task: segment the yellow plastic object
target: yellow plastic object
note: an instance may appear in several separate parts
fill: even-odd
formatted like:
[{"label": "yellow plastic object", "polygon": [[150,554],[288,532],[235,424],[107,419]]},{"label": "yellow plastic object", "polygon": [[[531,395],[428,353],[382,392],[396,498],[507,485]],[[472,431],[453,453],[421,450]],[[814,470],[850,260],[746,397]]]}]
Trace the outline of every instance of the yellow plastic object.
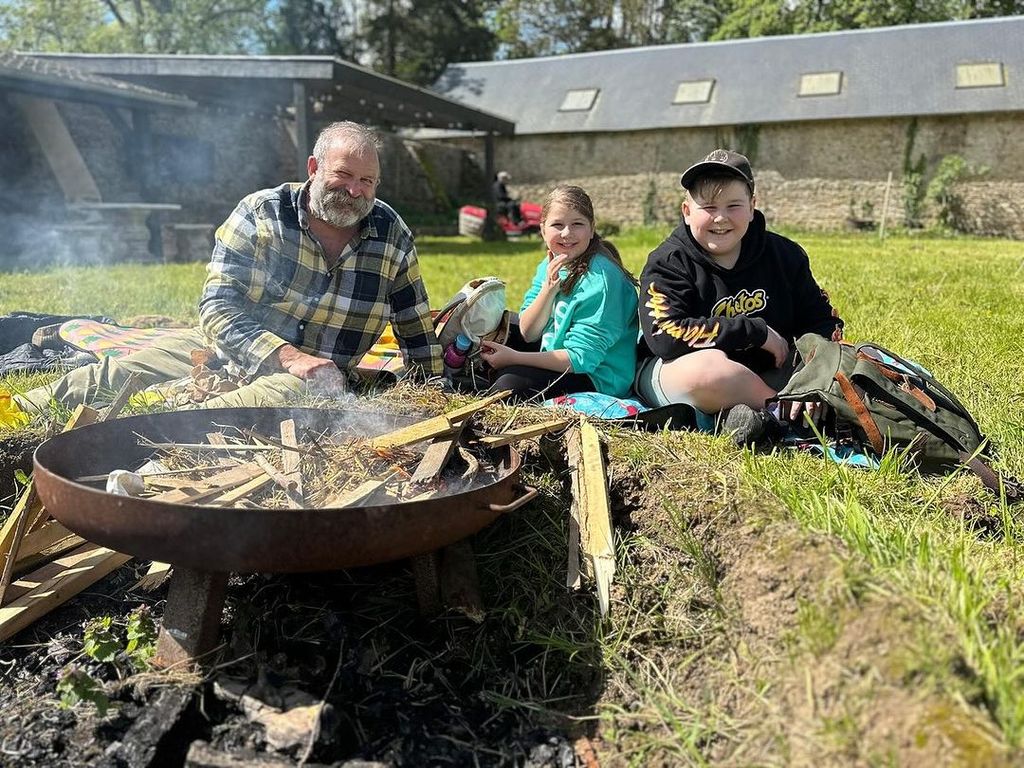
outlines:
[{"label": "yellow plastic object", "polygon": [[0,426],[10,428],[19,428],[28,424],[30,420],[30,416],[22,410],[20,406],[15,402],[11,393],[6,390],[0,390]]}]

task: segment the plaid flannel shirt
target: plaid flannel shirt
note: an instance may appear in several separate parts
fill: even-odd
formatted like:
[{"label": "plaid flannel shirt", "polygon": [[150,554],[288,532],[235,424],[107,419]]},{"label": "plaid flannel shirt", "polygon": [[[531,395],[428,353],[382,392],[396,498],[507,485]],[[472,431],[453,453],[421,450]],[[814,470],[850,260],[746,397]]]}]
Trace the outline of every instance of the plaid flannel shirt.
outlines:
[{"label": "plaid flannel shirt", "polygon": [[306,353],[332,359],[342,371],[354,367],[380,336],[389,319],[408,367],[433,376],[442,372],[441,351],[437,343],[411,231],[389,205],[378,200],[332,270],[328,270],[322,248],[308,230],[307,181],[260,191],[245,197],[216,232],[216,242],[199,306],[200,327],[208,343],[223,360],[239,365],[247,375],[255,375],[273,353],[284,344],[291,344]]}]

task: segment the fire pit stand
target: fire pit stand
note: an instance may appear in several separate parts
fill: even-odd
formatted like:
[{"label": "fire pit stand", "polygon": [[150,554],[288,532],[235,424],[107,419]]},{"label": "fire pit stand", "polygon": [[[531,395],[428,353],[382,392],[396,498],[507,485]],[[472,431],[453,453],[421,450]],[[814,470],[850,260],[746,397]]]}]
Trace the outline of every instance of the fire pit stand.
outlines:
[{"label": "fire pit stand", "polygon": [[[216,647],[229,574],[175,567],[170,575],[167,599],[153,663],[159,668],[201,665]],[[434,551],[410,557],[419,613],[425,617],[436,615],[444,607],[459,608],[469,615],[475,615],[482,612],[474,552],[468,538]],[[532,500],[537,494],[536,488],[526,487],[524,494],[509,504],[489,504],[490,510],[498,514],[510,513]]]},{"label": "fire pit stand", "polygon": [[203,663],[205,657],[216,645],[229,574],[199,571],[186,568],[175,568],[170,577],[168,595],[153,661],[154,665],[161,668],[184,666]]}]

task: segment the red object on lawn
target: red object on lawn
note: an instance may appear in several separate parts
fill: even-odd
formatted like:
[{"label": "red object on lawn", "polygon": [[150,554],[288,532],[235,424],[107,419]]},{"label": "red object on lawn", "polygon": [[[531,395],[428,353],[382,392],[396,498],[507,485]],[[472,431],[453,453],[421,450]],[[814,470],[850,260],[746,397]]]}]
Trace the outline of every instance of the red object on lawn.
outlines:
[{"label": "red object on lawn", "polygon": [[[542,205],[525,201],[520,204],[522,219],[519,223],[512,222],[505,214],[497,214],[496,221],[507,237],[515,237],[532,234],[539,234],[540,229]],[[466,205],[459,209],[459,234],[477,237],[482,237],[487,209],[476,206]]]}]

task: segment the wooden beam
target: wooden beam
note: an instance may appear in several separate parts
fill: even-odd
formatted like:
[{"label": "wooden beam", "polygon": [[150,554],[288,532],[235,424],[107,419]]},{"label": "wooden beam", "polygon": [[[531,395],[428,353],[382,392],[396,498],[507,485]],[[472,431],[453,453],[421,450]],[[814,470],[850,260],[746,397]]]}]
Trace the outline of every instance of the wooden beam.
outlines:
[{"label": "wooden beam", "polygon": [[43,154],[67,201],[71,202],[88,201],[100,201],[102,197],[96,182],[72,136],[64,119],[53,100],[20,94],[10,93],[7,97],[21,113],[37,141],[38,148]]},{"label": "wooden beam", "polygon": [[172,503],[197,503],[208,498],[221,495],[225,492],[239,487],[265,474],[263,468],[253,462],[236,466],[199,481],[193,487],[177,489],[154,495],[150,500]]}]

